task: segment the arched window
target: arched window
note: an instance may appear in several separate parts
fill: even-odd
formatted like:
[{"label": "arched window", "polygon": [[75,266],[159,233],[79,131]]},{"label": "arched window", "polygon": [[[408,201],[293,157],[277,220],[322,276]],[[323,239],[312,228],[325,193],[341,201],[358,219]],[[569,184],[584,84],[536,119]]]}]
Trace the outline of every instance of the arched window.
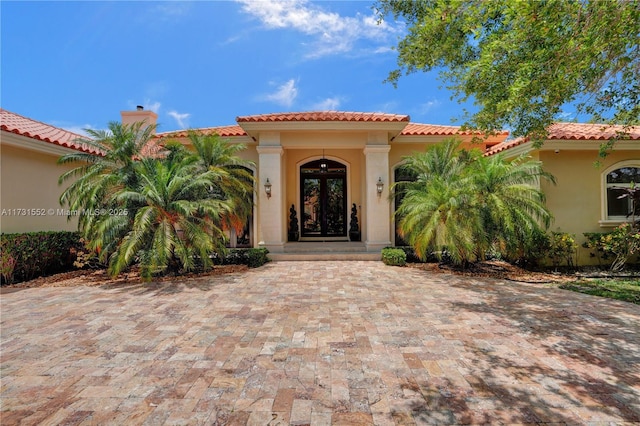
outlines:
[{"label": "arched window", "polygon": [[[606,172],[605,177],[605,192],[604,196],[605,206],[605,219],[612,221],[624,221],[629,220],[633,206],[631,197],[622,197],[626,193],[625,189],[631,188],[632,181],[636,186],[640,185],[640,161],[634,161],[632,162],[624,162],[627,164],[617,164],[615,169]],[[640,206],[635,206],[637,211]]]}]

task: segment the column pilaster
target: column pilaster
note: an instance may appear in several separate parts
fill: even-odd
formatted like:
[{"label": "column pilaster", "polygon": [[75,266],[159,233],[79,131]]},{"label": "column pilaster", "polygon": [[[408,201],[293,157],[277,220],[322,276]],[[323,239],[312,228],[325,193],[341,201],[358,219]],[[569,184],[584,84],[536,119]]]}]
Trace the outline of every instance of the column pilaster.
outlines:
[{"label": "column pilaster", "polygon": [[[368,251],[377,251],[387,246],[391,245],[391,209],[389,201],[389,186],[390,182],[389,173],[389,152],[391,148],[389,145],[368,145],[364,148],[365,162],[365,180],[366,231],[365,245]],[[384,184],[382,194],[377,193],[377,185],[380,180]]]},{"label": "column pilaster", "polygon": [[[256,148],[259,155],[258,188],[258,195],[259,227],[258,234],[259,246],[265,247],[271,252],[277,253],[284,251],[284,242],[283,213],[285,185],[283,177],[282,162],[282,156],[284,151],[282,146],[258,146]],[[265,190],[265,185],[268,179],[271,186],[271,196],[268,197]]]}]

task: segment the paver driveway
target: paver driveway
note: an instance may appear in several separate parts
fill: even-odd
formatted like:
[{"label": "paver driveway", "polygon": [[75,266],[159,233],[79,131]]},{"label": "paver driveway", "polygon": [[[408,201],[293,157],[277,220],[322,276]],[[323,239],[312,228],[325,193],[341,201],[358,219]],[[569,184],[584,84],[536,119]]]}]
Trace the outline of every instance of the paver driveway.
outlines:
[{"label": "paver driveway", "polygon": [[386,267],[380,262],[277,262],[246,272],[199,279],[185,283],[113,288],[37,288],[1,295],[2,355],[2,425],[18,424],[282,424],[439,424],[556,422],[574,424],[640,422],[640,306],[535,285],[437,274],[406,268]]}]

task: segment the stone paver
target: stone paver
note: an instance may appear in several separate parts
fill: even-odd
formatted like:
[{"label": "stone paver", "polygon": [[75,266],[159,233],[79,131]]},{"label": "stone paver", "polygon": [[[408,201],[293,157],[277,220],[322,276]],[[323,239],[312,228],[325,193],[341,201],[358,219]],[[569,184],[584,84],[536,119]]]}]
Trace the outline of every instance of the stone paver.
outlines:
[{"label": "stone paver", "polygon": [[640,306],[560,290],[544,286],[446,275],[363,262],[277,262],[246,272],[167,284],[113,288],[36,288],[1,295],[1,424],[119,425],[124,424],[165,425],[201,424],[238,425],[311,425],[536,424],[615,424],[640,422]]}]

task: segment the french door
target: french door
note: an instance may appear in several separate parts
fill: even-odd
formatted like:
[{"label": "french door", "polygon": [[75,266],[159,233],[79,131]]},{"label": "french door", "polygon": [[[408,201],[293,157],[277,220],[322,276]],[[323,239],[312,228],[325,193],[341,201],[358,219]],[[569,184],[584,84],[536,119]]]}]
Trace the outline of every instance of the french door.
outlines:
[{"label": "french door", "polygon": [[338,162],[323,159],[308,163],[301,167],[300,177],[301,181],[301,202],[302,216],[301,237],[346,237],[347,233],[346,173],[346,167]]}]

